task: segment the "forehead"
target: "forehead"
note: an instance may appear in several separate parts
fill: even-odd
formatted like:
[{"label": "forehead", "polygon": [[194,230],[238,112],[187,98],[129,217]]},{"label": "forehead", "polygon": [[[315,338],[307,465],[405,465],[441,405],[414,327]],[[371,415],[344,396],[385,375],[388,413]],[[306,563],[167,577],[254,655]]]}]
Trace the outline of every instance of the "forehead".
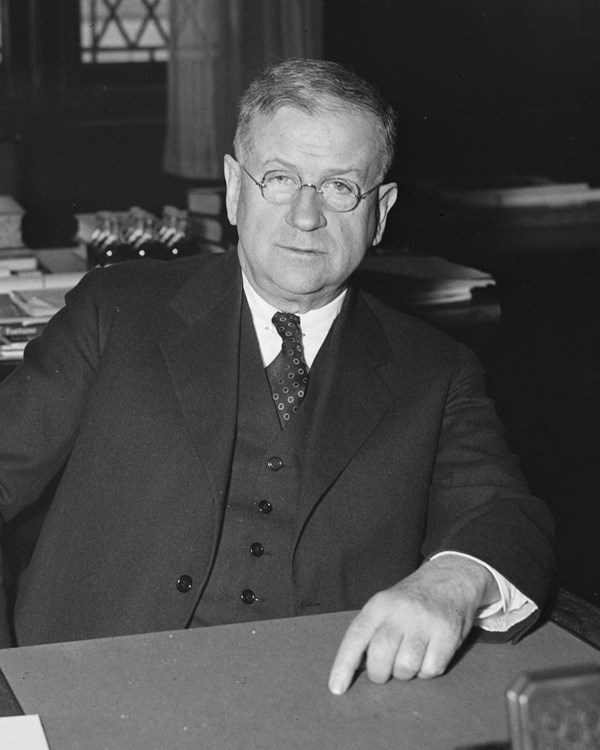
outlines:
[{"label": "forehead", "polygon": [[250,126],[250,144],[253,163],[262,166],[284,162],[292,166],[352,171],[367,173],[379,155],[379,144],[377,124],[373,115],[349,109],[324,110],[311,114],[289,107],[281,107],[270,117],[260,114],[255,115]]}]

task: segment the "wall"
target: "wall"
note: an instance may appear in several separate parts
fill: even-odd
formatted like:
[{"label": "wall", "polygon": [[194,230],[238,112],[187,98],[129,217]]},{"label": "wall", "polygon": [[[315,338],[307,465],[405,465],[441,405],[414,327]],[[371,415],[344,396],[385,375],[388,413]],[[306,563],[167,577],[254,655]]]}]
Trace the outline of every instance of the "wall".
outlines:
[{"label": "wall", "polygon": [[600,179],[598,96],[600,92],[600,5],[594,0],[409,0],[379,0],[371,4],[360,0],[328,0],[326,7],[326,55],[349,64],[379,85],[402,117],[398,172],[406,176],[427,174],[455,176],[540,173],[560,179]]},{"label": "wall", "polygon": [[[379,86],[401,116],[401,136],[395,178],[495,176],[534,173],[559,179],[600,181],[600,125],[594,104],[600,92],[600,3],[592,0],[444,0],[328,0],[324,5],[325,56],[348,63]],[[120,126],[113,117],[110,104],[100,89],[79,112],[59,97],[39,106],[15,126],[21,137],[17,160],[17,196],[28,211],[23,234],[32,246],[60,245],[71,241],[74,213],[106,208],[125,208],[135,203],[156,211],[166,203],[184,204],[187,184],[162,172],[162,151],[165,132],[163,99],[144,97],[143,91],[121,104]],[[0,111],[0,132],[11,132],[10,118]],[[395,227],[393,219],[387,236],[393,238]]]},{"label": "wall", "polygon": [[[400,145],[392,177],[402,182],[430,178],[449,180],[498,179],[511,176],[539,175],[555,179],[600,185],[600,4],[595,0],[380,0],[370,3],[357,0],[327,0],[327,28],[337,31],[326,36],[326,55],[347,63],[378,85],[400,114]],[[564,233],[565,243],[556,254],[542,246],[536,256],[505,247],[494,258],[484,254],[472,227],[468,227],[477,253],[468,260],[498,275],[497,296],[503,313],[498,327],[475,342],[471,331],[457,332],[473,346],[486,367],[490,391],[531,488],[551,505],[556,521],[556,541],[560,583],[591,602],[600,605],[600,558],[597,551],[600,534],[600,467],[598,459],[600,442],[600,297],[600,241],[582,251],[575,231]],[[406,239],[397,207],[388,221],[387,242],[401,245]],[[441,243],[432,250],[442,254],[449,249]],[[460,247],[450,251],[460,258]],[[589,229],[600,231],[599,221]]]}]

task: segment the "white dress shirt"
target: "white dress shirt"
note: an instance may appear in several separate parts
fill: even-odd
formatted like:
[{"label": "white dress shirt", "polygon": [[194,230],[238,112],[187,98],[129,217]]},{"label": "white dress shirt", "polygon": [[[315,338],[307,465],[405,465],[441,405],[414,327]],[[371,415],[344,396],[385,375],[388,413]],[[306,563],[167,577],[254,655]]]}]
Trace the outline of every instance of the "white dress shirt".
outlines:
[{"label": "white dress shirt", "polygon": [[[443,551],[434,556],[457,555],[474,560],[489,570],[496,580],[500,593],[500,600],[479,610],[475,624],[485,630],[499,632],[504,631],[527,617],[537,609],[536,605],[496,571],[484,562],[466,554],[450,551]],[[268,365],[280,352],[282,343],[281,338],[272,322],[272,318],[277,309],[263,299],[254,289],[244,273],[242,273],[244,292],[251,312],[264,366]],[[300,315],[305,361],[310,368],[334,321],[340,311],[347,291],[343,290],[336,298],[324,306]]]}]

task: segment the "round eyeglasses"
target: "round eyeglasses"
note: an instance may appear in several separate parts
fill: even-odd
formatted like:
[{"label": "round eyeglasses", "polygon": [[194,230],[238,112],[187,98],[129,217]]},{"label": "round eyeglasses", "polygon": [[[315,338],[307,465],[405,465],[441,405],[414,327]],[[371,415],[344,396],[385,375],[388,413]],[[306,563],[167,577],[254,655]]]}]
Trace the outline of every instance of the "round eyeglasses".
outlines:
[{"label": "round eyeglasses", "polygon": [[326,178],[317,185],[309,183],[303,183],[299,175],[281,170],[273,170],[266,172],[261,181],[256,180],[242,164],[243,169],[250,178],[260,189],[264,199],[274,204],[288,204],[292,202],[304,186],[313,188],[329,209],[336,212],[346,212],[354,210],[362,200],[379,187],[379,184],[364,192],[354,182],[338,177]]}]

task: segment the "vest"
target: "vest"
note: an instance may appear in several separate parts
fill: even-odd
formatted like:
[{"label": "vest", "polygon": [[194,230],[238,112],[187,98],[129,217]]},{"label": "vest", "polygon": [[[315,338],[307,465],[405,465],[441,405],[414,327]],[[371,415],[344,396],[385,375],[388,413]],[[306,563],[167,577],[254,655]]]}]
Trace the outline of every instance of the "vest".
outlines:
[{"label": "vest", "polygon": [[299,411],[285,428],[281,428],[262,361],[258,342],[249,309],[244,298],[241,322],[240,347],[240,371],[236,436],[230,482],[217,552],[207,584],[196,607],[190,626],[194,627],[292,616],[294,612],[292,561],[292,534],[295,526],[300,476],[299,457],[308,417],[311,383]]}]

